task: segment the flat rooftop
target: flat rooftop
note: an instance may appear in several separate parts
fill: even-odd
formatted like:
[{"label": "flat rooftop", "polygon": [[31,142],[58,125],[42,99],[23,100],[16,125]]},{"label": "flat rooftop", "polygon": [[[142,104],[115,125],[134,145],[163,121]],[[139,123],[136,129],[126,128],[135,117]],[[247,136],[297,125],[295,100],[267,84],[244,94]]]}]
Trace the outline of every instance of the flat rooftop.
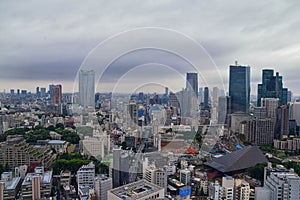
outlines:
[{"label": "flat rooftop", "polygon": [[6,184],[5,190],[15,190],[18,184],[21,180],[21,177],[17,177],[13,178],[11,181],[7,181]]},{"label": "flat rooftop", "polygon": [[142,179],[142,180],[132,183],[110,190],[111,192],[112,193],[120,198],[127,200],[133,200],[141,198],[150,194],[154,192],[158,192],[158,191],[163,189],[163,188],[151,183],[147,182],[146,180]]},{"label": "flat rooftop", "polygon": [[31,173],[27,173],[26,177],[25,177],[23,182],[22,185],[22,186],[31,185],[31,181],[34,176],[40,175],[41,177],[41,184],[50,184],[52,179],[52,171],[47,171],[42,174]]},{"label": "flat rooftop", "polygon": [[51,140],[47,143],[50,145],[62,145],[66,143],[66,141],[62,140]]}]

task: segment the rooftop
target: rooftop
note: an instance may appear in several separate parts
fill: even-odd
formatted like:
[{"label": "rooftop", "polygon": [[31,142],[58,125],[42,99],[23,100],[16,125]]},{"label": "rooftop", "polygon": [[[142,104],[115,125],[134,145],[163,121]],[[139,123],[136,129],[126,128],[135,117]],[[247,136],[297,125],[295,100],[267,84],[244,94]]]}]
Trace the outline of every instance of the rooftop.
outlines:
[{"label": "rooftop", "polygon": [[66,141],[62,140],[51,140],[47,143],[49,144],[58,145],[62,145],[66,143]]},{"label": "rooftop", "polygon": [[126,185],[124,185],[122,186],[111,190],[109,191],[120,198],[127,200],[133,200],[141,198],[150,194],[154,192],[156,192],[163,189],[163,188],[156,185],[148,182],[143,179]]},{"label": "rooftop", "polygon": [[257,146],[247,146],[242,149],[238,150],[226,155],[222,156],[223,157],[214,158],[211,160],[204,163],[204,164],[224,173],[227,172],[231,172],[245,169],[253,166],[259,163],[269,162]]},{"label": "rooftop", "polygon": [[21,180],[21,177],[17,177],[13,178],[11,181],[7,181],[6,184],[5,190],[15,190],[16,187]]},{"label": "rooftop", "polygon": [[31,181],[34,176],[39,175],[41,176],[41,184],[50,184],[52,179],[52,171],[48,171],[46,172],[42,173],[44,174],[28,173],[26,176],[22,184],[22,186],[29,185],[31,185]]}]

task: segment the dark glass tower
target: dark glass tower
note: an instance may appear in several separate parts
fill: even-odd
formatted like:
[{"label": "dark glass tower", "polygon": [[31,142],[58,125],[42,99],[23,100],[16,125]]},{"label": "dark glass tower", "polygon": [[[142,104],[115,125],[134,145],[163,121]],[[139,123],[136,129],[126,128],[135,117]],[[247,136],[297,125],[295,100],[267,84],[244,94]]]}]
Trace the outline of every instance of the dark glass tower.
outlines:
[{"label": "dark glass tower", "polygon": [[250,99],[250,66],[231,65],[230,67],[229,94],[230,98],[231,96],[231,109],[232,113],[241,111],[242,112],[248,113],[249,109]]},{"label": "dark glass tower", "polygon": [[287,104],[288,98],[288,90],[287,88],[283,88],[282,77],[281,75],[280,77],[278,71],[274,77],[274,70],[270,69],[264,69],[262,72],[262,84],[258,84],[258,85],[257,106],[261,106],[261,98],[279,98],[279,106]]},{"label": "dark glass tower", "polygon": [[208,87],[205,87],[204,90],[204,108],[209,108],[209,91]]},{"label": "dark glass tower", "polygon": [[186,76],[186,87],[187,89],[191,88],[195,93],[196,97],[198,97],[198,74],[196,73],[187,73]]}]

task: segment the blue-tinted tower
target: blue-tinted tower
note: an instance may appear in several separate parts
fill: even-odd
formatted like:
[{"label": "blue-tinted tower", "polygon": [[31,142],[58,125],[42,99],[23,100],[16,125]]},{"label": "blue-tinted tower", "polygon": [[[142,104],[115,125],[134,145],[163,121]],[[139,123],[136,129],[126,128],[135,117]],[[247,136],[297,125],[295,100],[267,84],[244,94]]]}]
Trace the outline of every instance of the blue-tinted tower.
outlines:
[{"label": "blue-tinted tower", "polygon": [[244,66],[238,65],[236,62],[236,65],[230,65],[229,86],[229,95],[231,98],[231,109],[232,113],[237,112],[243,112],[248,113],[249,109],[250,101],[250,67],[248,66]]}]

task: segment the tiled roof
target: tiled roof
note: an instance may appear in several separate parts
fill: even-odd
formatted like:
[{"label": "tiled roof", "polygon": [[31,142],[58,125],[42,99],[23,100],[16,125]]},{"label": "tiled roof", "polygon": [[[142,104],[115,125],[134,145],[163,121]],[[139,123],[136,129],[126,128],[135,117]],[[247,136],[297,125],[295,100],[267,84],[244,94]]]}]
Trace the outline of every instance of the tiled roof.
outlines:
[{"label": "tiled roof", "polygon": [[218,158],[214,158],[211,160],[204,163],[204,164],[224,173],[226,172],[230,172],[245,169],[253,166],[259,163],[268,162],[266,158],[257,146],[247,146],[242,149],[233,152],[224,156]]}]

